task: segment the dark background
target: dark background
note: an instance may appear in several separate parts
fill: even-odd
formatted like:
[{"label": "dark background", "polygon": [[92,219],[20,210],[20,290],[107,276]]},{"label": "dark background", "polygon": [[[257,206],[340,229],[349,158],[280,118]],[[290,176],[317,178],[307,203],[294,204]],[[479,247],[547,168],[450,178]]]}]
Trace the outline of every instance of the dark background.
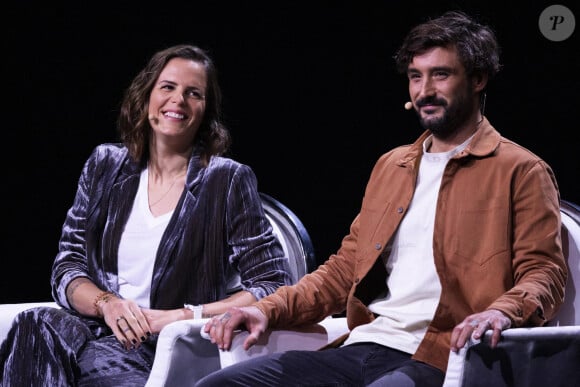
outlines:
[{"label": "dark background", "polygon": [[[122,92],[155,51],[177,43],[194,43],[208,50],[216,62],[225,99],[226,120],[235,139],[231,157],[250,165],[259,177],[259,190],[278,198],[299,216],[312,237],[319,263],[336,250],[358,211],[367,178],[378,156],[397,145],[412,142],[422,132],[414,113],[402,108],[408,97],[406,78],[396,73],[392,57],[405,34],[413,25],[448,9],[463,9],[494,27],[503,50],[503,69],[488,88],[486,116],[503,135],[534,151],[553,167],[559,182],[562,198],[580,203],[577,187],[580,142],[578,114],[580,108],[579,53],[580,10],[576,1],[469,2],[367,1],[258,2],[213,1],[163,2],[152,5],[122,2],[108,4],[12,5],[3,15],[4,110],[2,171],[5,218],[0,303],[50,300],[50,270],[65,214],[72,202],[82,165],[96,144],[117,140],[115,122]],[[538,27],[539,14],[552,3],[566,5],[576,17],[576,30],[569,39],[557,43],[544,38]]]}]

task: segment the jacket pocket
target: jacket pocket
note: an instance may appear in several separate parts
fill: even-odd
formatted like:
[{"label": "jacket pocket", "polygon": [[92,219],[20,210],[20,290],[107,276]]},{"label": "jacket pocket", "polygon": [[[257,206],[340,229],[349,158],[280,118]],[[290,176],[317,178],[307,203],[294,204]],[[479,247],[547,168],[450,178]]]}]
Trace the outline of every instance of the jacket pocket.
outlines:
[{"label": "jacket pocket", "polygon": [[491,201],[483,203],[475,201],[468,207],[464,207],[458,214],[459,215],[453,235],[455,252],[467,260],[481,265],[485,263],[494,256],[506,251],[509,247],[510,213],[507,207],[498,203]]}]

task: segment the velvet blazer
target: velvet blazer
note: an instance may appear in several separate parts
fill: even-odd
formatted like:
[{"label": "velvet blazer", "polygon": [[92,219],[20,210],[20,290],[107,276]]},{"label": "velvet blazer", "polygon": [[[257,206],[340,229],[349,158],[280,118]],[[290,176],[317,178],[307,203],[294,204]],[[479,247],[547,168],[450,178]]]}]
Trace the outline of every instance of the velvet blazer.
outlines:
[{"label": "velvet blazer", "polygon": [[[199,151],[194,151],[189,162],[185,187],[158,246],[151,282],[150,308],[169,309],[182,307],[184,303],[198,304],[212,302],[224,298],[234,291],[244,289],[259,299],[271,293],[281,285],[291,283],[288,262],[264,212],[257,187],[257,179],[250,167],[225,157],[212,157],[207,167],[201,163]],[[132,209],[139,183],[142,166],[130,159],[126,146],[111,143],[99,145],[95,148],[83,167],[73,204],[68,211],[63,225],[58,252],[53,265],[51,280],[53,298],[60,306],[71,309],[66,297],[66,288],[74,278],[85,277],[91,279],[98,287],[118,294],[118,249],[123,230]]]}]

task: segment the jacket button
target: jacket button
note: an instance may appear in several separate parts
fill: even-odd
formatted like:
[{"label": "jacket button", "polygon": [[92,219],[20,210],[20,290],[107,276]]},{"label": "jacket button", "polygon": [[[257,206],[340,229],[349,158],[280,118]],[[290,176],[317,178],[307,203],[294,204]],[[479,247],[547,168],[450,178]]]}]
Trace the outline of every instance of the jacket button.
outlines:
[{"label": "jacket button", "polygon": [[381,250],[382,249],[382,245],[380,243],[376,243],[375,245],[375,249],[377,250]]},{"label": "jacket button", "polygon": [[397,212],[400,214],[401,213],[403,213],[403,209],[404,208],[401,207],[397,208]]}]

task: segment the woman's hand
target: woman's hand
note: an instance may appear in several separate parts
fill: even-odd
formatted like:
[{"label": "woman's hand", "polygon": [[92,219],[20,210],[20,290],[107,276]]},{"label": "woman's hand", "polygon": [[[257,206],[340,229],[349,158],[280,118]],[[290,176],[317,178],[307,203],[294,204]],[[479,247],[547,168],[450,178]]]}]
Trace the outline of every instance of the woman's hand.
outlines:
[{"label": "woman's hand", "polygon": [[139,347],[141,343],[147,340],[153,333],[147,318],[139,306],[132,300],[127,300],[114,297],[105,302],[101,307],[105,322],[110,327],[117,338],[127,349],[134,349]]}]

